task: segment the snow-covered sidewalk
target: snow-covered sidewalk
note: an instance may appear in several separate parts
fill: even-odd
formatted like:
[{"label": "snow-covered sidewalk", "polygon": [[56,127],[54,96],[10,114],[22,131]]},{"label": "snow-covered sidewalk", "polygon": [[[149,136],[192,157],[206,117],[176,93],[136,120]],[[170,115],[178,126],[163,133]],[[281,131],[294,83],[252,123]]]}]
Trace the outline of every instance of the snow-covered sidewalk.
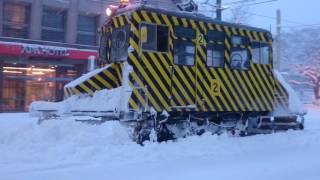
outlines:
[{"label": "snow-covered sidewalk", "polygon": [[181,179],[185,180],[192,179],[212,179],[281,180],[285,179],[296,180],[320,180],[320,110],[309,105],[309,113],[306,119],[306,129],[302,131],[290,131],[286,133],[280,133],[269,135],[263,135],[241,138],[223,136],[213,136],[206,134],[200,137],[196,136],[165,143],[148,143],[143,147],[132,142],[128,136],[126,129],[117,122],[109,122],[99,126],[93,126],[75,122],[71,120],[49,121],[45,122],[39,126],[34,118],[29,118],[27,114],[0,114],[0,180],[58,180],[106,179],[115,180],[155,180],[159,179],[174,180]]}]

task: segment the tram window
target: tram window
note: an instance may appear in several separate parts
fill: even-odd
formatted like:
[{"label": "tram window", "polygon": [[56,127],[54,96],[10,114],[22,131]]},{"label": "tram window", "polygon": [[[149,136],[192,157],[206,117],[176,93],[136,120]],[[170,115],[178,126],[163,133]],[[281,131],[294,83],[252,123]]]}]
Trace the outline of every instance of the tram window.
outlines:
[{"label": "tram window", "polygon": [[176,26],[175,28],[174,26],[174,32],[175,36],[182,38],[194,39],[196,35],[196,31],[194,29],[181,27],[180,26]]},{"label": "tram window", "polygon": [[232,36],[231,38],[231,42],[233,46],[245,45],[246,47],[248,44],[248,39],[244,37],[238,36]]},{"label": "tram window", "polygon": [[157,47],[156,34],[157,36],[157,26],[152,24],[142,24],[141,27],[141,45],[143,50],[147,50],[156,51]]},{"label": "tram window", "polygon": [[100,41],[99,56],[99,61],[101,62],[105,62],[107,58],[107,37],[106,35],[102,35]]},{"label": "tram window", "polygon": [[261,55],[260,50],[260,43],[258,42],[252,42],[252,47],[251,45],[252,49],[252,59],[253,63],[258,64],[260,64],[260,60],[261,58],[260,53]]},{"label": "tram window", "polygon": [[270,62],[270,48],[268,44],[266,43],[257,42],[253,42],[252,45],[252,57],[253,63],[260,64],[269,64]]},{"label": "tram window", "polygon": [[174,45],[174,63],[180,65],[187,65],[191,66],[194,65],[194,61],[195,47],[193,43],[191,42],[184,41],[180,40],[175,40]]},{"label": "tram window", "polygon": [[208,31],[207,36],[207,41],[211,42],[209,41],[219,42],[223,43],[225,40],[226,34],[224,32],[214,31]]},{"label": "tram window", "polygon": [[212,67],[224,67],[225,62],[224,55],[224,46],[222,45],[208,45],[207,50],[207,66]]},{"label": "tram window", "polygon": [[162,52],[167,52],[168,50],[169,39],[168,38],[169,34],[168,27],[166,26],[157,26],[157,51]]},{"label": "tram window", "polygon": [[268,44],[262,43],[261,44],[261,64],[269,64],[270,62],[270,48]]},{"label": "tram window", "polygon": [[144,24],[146,23],[142,24],[140,29],[141,41],[141,47],[143,50],[152,51],[167,52],[168,50],[168,45],[169,31],[167,26],[158,26],[154,24]]},{"label": "tram window", "polygon": [[250,62],[248,56],[248,50],[246,49],[239,48],[235,48],[232,50],[231,57],[231,69],[244,70],[248,70],[250,66]]},{"label": "tram window", "polygon": [[128,55],[129,40],[129,36],[130,26],[126,26],[124,27],[115,29],[112,33],[111,38],[111,54],[110,61],[112,62],[119,61],[125,61]]}]

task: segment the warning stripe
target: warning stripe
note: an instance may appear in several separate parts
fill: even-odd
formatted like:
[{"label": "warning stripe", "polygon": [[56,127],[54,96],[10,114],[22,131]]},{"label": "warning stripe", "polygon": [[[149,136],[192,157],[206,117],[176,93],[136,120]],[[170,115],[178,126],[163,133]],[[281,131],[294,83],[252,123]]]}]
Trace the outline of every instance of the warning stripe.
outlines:
[{"label": "warning stripe", "polygon": [[[230,37],[235,35],[248,37],[251,41],[255,40],[263,42],[270,42],[270,38],[265,33],[253,31],[241,28],[230,27],[222,25],[193,20],[182,17],[173,16],[145,10],[131,12],[132,19],[131,26],[133,37],[130,38],[130,44],[133,48],[135,52],[129,53],[128,59],[133,67],[135,72],[138,71],[139,77],[136,73],[136,79],[139,78],[140,82],[139,87],[149,86],[149,92],[148,98],[152,106],[157,106],[157,110],[165,109],[170,111],[172,106],[182,106],[194,103],[198,103],[200,110],[221,111],[271,111],[274,105],[274,86],[273,77],[269,74],[272,68],[265,65],[252,65],[248,71],[240,71],[229,68],[231,59],[231,48]],[[216,30],[228,34],[224,43],[226,47],[225,53],[226,63],[226,68],[212,68],[206,66],[206,44],[200,46],[196,44],[195,67],[181,66],[174,67],[174,76],[171,76],[173,63],[173,38],[174,40],[173,30],[174,26],[190,27],[205,35],[210,30]],[[168,25],[170,36],[169,43],[169,53],[140,52],[139,43],[139,22],[154,23],[160,25]],[[215,78],[221,82],[221,96],[211,96],[210,80]],[[143,96],[138,90],[134,90],[130,106],[135,106],[135,108],[141,104],[145,103]],[[121,26],[126,22],[127,15],[113,20],[114,27]],[[110,76],[114,83],[121,82],[121,80],[115,80],[117,77],[122,77],[118,75],[115,77]],[[132,79],[131,86],[137,81]],[[181,38],[181,39],[189,41],[189,39]],[[117,75],[120,72],[116,71]]]},{"label": "warning stripe", "polygon": [[104,89],[111,89],[119,87],[122,85],[122,74],[119,72],[122,72],[122,64],[116,64],[116,63],[111,65],[111,66],[99,73],[80,83],[72,88],[67,88],[67,90],[70,89],[67,96],[81,94],[86,94],[93,95],[94,92],[97,91]]}]

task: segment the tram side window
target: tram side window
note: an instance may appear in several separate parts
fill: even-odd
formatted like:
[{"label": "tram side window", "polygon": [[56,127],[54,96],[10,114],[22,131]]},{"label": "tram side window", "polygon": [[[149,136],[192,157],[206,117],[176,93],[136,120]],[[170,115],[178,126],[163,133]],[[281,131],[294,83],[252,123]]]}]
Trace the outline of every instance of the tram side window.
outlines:
[{"label": "tram side window", "polygon": [[231,39],[232,46],[231,49],[231,69],[244,70],[248,70],[250,66],[250,64],[247,46],[248,46],[248,39],[240,36],[232,36]]},{"label": "tram side window", "polygon": [[224,67],[225,62],[224,55],[224,46],[222,45],[214,45],[208,44],[207,49],[207,66],[212,67]]},{"label": "tram side window", "polygon": [[195,53],[195,47],[193,43],[191,42],[180,40],[176,39],[174,43],[174,63],[180,65],[188,65],[190,66],[194,65]]},{"label": "tram side window", "polygon": [[262,57],[261,62],[263,64],[269,64],[270,62],[270,52],[271,50],[269,45],[265,43],[261,43],[261,59]]},{"label": "tram side window", "polygon": [[140,33],[141,37],[141,46],[142,50],[150,51],[167,52],[168,50],[168,45],[169,31],[167,26],[158,26],[154,24],[146,24],[144,23],[142,24],[141,25]]},{"label": "tram side window", "polygon": [[224,43],[226,35],[225,33],[217,31],[208,31],[207,36],[207,40],[208,44],[207,45],[207,66],[210,67],[224,67],[225,63],[225,59],[224,54],[225,50]]},{"label": "tram side window", "polygon": [[247,46],[248,44],[248,40],[249,42],[248,38],[247,38],[240,36],[232,36],[231,38],[231,42],[233,46],[240,46],[242,45]]},{"label": "tram side window", "polygon": [[258,64],[269,64],[270,62],[270,50],[271,52],[270,46],[266,43],[257,42],[253,42],[252,45],[252,57],[253,63]]},{"label": "tram side window", "polygon": [[261,55],[260,50],[260,43],[258,42],[252,42],[252,47],[251,45],[252,49],[252,59],[253,63],[258,64],[260,64],[260,60],[261,58],[260,53]]},{"label": "tram side window", "polygon": [[233,69],[244,70],[248,70],[250,66],[250,62],[248,56],[248,51],[247,49],[237,48],[232,48],[231,59],[231,68]]},{"label": "tram side window", "polygon": [[99,62],[101,62],[102,63],[106,61],[107,57],[107,36],[105,35],[101,35],[100,43],[99,54]]}]

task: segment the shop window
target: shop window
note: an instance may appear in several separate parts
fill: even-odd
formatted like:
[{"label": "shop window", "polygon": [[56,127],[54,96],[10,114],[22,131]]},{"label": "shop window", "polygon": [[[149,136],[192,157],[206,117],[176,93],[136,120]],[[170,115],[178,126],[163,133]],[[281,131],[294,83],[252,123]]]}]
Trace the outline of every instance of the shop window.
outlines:
[{"label": "shop window", "polygon": [[258,64],[269,64],[270,62],[270,50],[271,52],[270,46],[266,43],[257,42],[253,42],[252,45],[252,59],[253,63]]},{"label": "shop window", "polygon": [[30,6],[25,5],[21,4],[4,3],[3,10],[3,36],[13,37],[20,38],[28,38],[28,32],[30,20]]},{"label": "shop window", "polygon": [[77,32],[77,42],[78,44],[95,45],[96,43],[96,27],[97,29],[96,21],[96,17],[94,16],[89,16],[79,15],[78,19]]},{"label": "shop window", "polygon": [[158,26],[154,24],[148,24],[142,23],[144,24],[141,24],[140,32],[141,42],[141,46],[142,50],[150,51],[167,52],[168,50],[169,31],[167,26]]},{"label": "shop window", "polygon": [[127,58],[128,54],[129,40],[130,26],[126,26],[124,27],[118,28],[113,31],[111,35],[111,55],[110,60],[111,62],[120,61],[125,61]]},{"label": "shop window", "polygon": [[225,62],[224,55],[224,46],[222,45],[208,45],[207,50],[207,66],[212,67],[224,67]]},{"label": "shop window", "polygon": [[42,39],[48,41],[64,42],[65,40],[65,21],[66,15],[65,11],[60,10],[56,10],[44,8],[43,12],[42,25]]},{"label": "shop window", "polygon": [[239,48],[232,48],[231,59],[231,69],[244,70],[248,70],[250,66],[250,62],[248,56],[248,51],[247,49]]},{"label": "shop window", "polygon": [[180,40],[175,40],[174,45],[174,63],[178,65],[187,65],[191,66],[194,65],[195,53],[195,47],[193,43],[191,42]]},{"label": "shop window", "polygon": [[75,65],[63,61],[59,62],[58,61],[59,65],[52,65],[52,61],[42,62],[40,66],[40,64],[27,65],[23,64],[18,64],[8,61],[3,64],[1,77],[3,82],[2,91],[2,95],[1,99],[2,103],[2,110],[7,112],[12,111],[27,111],[29,106],[31,102],[36,101],[58,101],[62,100],[63,96],[63,88],[65,84],[75,79],[84,72],[85,66],[87,65],[83,63]]}]

